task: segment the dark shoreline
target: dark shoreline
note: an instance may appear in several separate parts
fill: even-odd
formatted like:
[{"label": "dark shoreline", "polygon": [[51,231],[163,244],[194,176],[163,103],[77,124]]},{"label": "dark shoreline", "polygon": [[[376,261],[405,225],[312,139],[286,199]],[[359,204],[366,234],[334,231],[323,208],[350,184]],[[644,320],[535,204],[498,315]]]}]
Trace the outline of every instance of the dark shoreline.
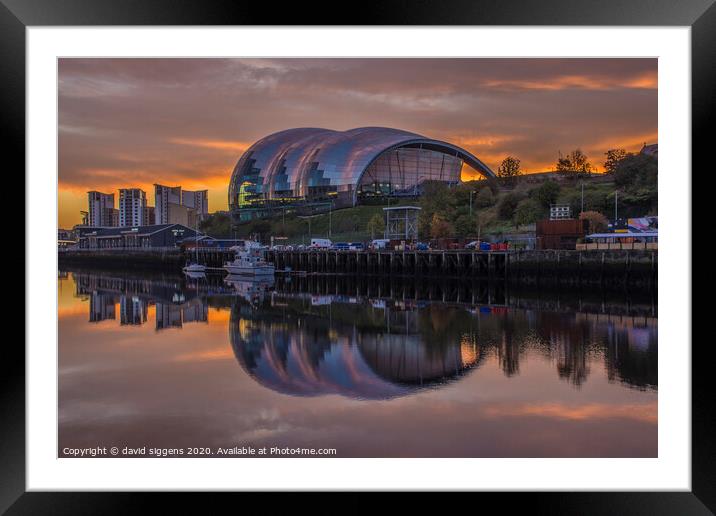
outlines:
[{"label": "dark shoreline", "polygon": [[[309,252],[294,252],[277,255],[269,252],[269,258],[280,269],[287,268],[308,273],[381,278],[385,276],[405,278],[443,279],[448,278],[467,280],[482,279],[505,281],[511,285],[537,287],[547,286],[562,288],[595,287],[611,289],[656,289],[658,273],[658,251],[569,251],[535,250],[500,253],[467,253],[460,251],[435,252],[422,254],[413,252],[379,253]],[[132,271],[144,270],[178,275],[190,256],[180,251],[90,251],[57,253],[59,267],[80,267],[90,269]],[[231,256],[231,252],[214,252],[200,256],[200,262],[217,268]]]}]

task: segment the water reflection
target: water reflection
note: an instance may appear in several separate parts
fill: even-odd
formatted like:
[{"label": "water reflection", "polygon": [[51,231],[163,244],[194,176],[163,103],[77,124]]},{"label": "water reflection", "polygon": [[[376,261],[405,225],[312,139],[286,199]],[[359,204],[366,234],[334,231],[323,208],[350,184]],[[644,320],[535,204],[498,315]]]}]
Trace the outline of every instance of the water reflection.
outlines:
[{"label": "water reflection", "polygon": [[281,299],[281,319],[269,308],[250,313],[241,306],[235,306],[232,310],[230,322],[230,341],[237,359],[246,372],[263,386],[285,394],[304,396],[335,394],[362,399],[386,399],[405,395],[433,383],[441,383],[459,376],[477,365],[479,354],[474,343],[454,343],[432,347],[418,334],[412,333],[359,332],[357,327],[338,319],[326,320],[317,315],[289,308],[291,299]]},{"label": "water reflection", "polygon": [[276,277],[275,282],[247,283],[239,279],[210,274],[195,277],[103,271],[73,271],[58,278],[59,447],[126,446],[264,446],[335,447],[341,457],[654,457],[657,453],[657,319],[654,293],[616,295],[599,291],[522,291],[500,284],[445,280],[435,284],[417,280],[311,276]]},{"label": "water reflection", "polygon": [[628,306],[611,314],[604,311],[574,311],[575,304],[586,308],[606,305],[579,298],[557,301],[560,311],[551,299],[550,310],[525,308],[544,305],[543,298],[507,292],[504,285],[478,284],[466,289],[464,285],[363,282],[339,277],[283,278],[248,282],[239,277],[221,276],[143,278],[75,272],[76,296],[89,300],[89,322],[116,320],[116,303],[120,304],[120,325],[137,326],[148,322],[148,306],[154,306],[155,330],[178,329],[189,323],[209,323],[209,307],[231,310],[228,325],[230,347],[243,370],[259,384],[274,391],[295,396],[339,395],[359,399],[389,399],[414,393],[427,388],[441,388],[464,377],[491,356],[507,378],[520,376],[524,362],[541,358],[553,365],[555,377],[578,389],[594,374],[605,374],[607,379],[636,389],[657,390],[657,323],[652,302],[607,303],[610,308]]},{"label": "water reflection", "polygon": [[152,305],[155,309],[155,327],[157,331],[172,328],[182,328],[183,324],[195,322],[208,323],[208,304],[204,298],[199,295],[198,290],[192,288],[178,278],[164,280],[84,273],[74,273],[76,296],[81,299],[89,299],[89,322],[98,322],[116,319],[116,305],[119,304],[120,324],[132,326],[142,325],[148,322],[148,308]]}]

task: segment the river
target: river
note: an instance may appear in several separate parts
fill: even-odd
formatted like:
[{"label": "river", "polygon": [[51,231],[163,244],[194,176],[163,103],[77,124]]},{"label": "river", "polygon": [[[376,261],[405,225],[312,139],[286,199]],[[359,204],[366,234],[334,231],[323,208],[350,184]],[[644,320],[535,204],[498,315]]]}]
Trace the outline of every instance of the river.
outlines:
[{"label": "river", "polygon": [[79,455],[78,451],[101,447],[118,449],[117,456],[157,456],[516,457],[657,457],[657,315],[654,292],[633,297],[629,293],[520,291],[506,285],[452,280],[437,281],[335,276],[281,277],[262,283],[226,279],[219,275],[193,279],[172,275],[73,270],[60,272],[58,285],[59,349],[59,457]]}]

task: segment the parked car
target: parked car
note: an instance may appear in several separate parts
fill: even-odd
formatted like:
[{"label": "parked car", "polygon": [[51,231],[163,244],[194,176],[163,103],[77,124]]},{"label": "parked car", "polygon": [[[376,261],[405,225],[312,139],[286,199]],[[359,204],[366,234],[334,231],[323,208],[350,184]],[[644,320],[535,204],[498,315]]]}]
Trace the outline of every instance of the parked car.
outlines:
[{"label": "parked car", "polygon": [[472,241],[465,245],[465,249],[469,249],[473,250],[478,249],[480,245],[480,241],[479,241],[475,240],[477,241]]},{"label": "parked car", "polygon": [[345,242],[340,242],[333,244],[330,249],[339,250],[349,250],[349,244]]},{"label": "parked car", "polygon": [[365,248],[364,247],[363,243],[357,242],[353,242],[349,243],[349,250],[362,250]]},{"label": "parked car", "polygon": [[331,240],[327,239],[317,238],[312,238],[311,241],[310,248],[316,249],[320,248],[324,249],[331,248],[332,244]]},{"label": "parked car", "polygon": [[429,245],[427,243],[419,242],[415,244],[415,249],[419,251],[425,251],[430,249]]},{"label": "parked car", "polygon": [[390,242],[390,240],[388,239],[374,239],[376,240],[372,240],[371,244],[370,244],[372,249],[386,249]]}]

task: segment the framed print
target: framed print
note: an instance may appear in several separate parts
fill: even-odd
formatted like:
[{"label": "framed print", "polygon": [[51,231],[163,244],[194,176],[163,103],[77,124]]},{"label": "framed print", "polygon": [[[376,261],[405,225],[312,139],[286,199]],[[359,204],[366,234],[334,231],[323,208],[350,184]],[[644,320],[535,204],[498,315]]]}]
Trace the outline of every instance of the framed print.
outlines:
[{"label": "framed print", "polygon": [[3,118],[10,148],[25,170],[26,350],[10,349],[5,368],[2,506],[8,514],[124,510],[137,503],[138,491],[479,491],[482,496],[512,496],[515,491],[540,512],[592,513],[621,512],[709,514],[714,508],[713,409],[706,380],[704,348],[692,345],[691,170],[705,166],[707,125],[714,106],[716,8],[708,1],[570,5],[554,2],[500,6],[463,2],[368,6],[346,25],[312,19],[292,6],[276,15],[221,2],[173,9],[163,2],[123,9],[116,5],[2,1]]}]

